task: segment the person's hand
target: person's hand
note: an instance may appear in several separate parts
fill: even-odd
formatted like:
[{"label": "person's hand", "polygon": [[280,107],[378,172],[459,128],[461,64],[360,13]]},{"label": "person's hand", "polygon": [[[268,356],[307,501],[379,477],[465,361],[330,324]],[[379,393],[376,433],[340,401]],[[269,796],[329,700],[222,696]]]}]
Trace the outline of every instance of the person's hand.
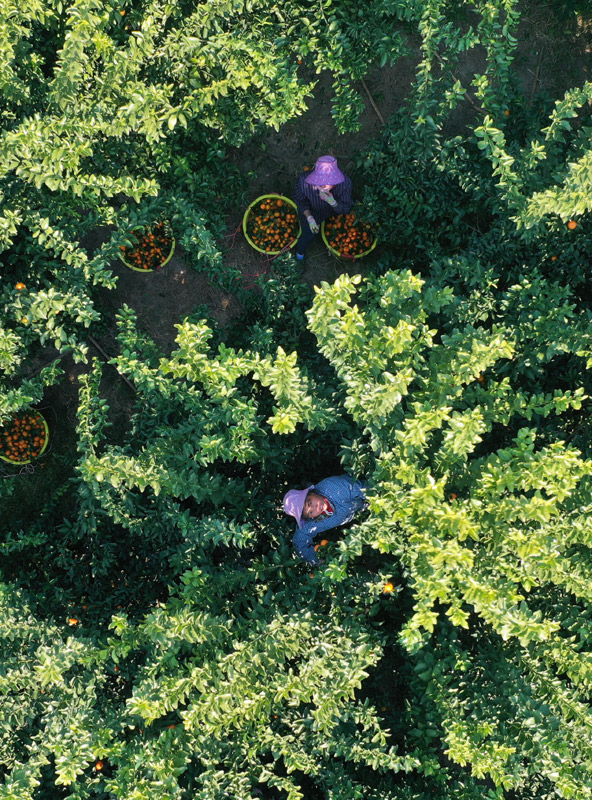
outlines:
[{"label": "person's hand", "polygon": [[330,191],[319,190],[319,196],[326,202],[332,206],[336,206],[337,202],[333,196]]},{"label": "person's hand", "polygon": [[310,216],[307,216],[307,221],[309,225],[310,229],[313,234],[317,234],[319,232],[320,228],[315,219],[312,215],[308,215]]}]

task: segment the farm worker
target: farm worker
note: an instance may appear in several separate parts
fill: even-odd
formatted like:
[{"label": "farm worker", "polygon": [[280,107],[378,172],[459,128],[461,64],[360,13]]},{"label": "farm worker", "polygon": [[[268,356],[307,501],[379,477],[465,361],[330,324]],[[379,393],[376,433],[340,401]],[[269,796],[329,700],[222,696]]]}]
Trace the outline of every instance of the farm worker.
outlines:
[{"label": "farm worker", "polygon": [[348,213],[352,204],[352,183],[350,178],[339,169],[337,161],[333,156],[325,155],[317,160],[313,171],[300,173],[297,180],[294,196],[297,207],[302,231],[296,246],[296,260],[303,260],[306,249],[320,229],[320,224],[331,215]]},{"label": "farm worker", "polygon": [[316,535],[329,529],[346,524],[352,520],[356,512],[367,507],[367,503],[364,493],[366,484],[345,474],[322,479],[319,483],[302,490],[293,489],[287,492],[282,500],[285,512],[295,518],[297,526],[293,541],[296,551],[308,564],[320,564],[312,542]]}]

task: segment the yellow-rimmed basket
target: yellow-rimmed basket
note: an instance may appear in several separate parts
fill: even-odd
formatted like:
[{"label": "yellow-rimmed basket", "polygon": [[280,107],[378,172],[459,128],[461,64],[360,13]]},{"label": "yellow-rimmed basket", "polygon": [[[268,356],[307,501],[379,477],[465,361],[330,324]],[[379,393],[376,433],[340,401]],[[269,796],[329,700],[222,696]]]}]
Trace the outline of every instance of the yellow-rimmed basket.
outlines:
[{"label": "yellow-rimmed basket", "polygon": [[[376,235],[373,241],[369,248],[361,253],[354,255],[346,254],[339,251],[330,244],[326,237],[325,226],[326,220],[321,223],[321,235],[323,241],[331,253],[340,258],[349,260],[356,261],[370,254],[375,248],[378,242],[378,238]],[[337,216],[346,216],[344,215],[334,215]]]},{"label": "yellow-rimmed basket", "polygon": [[266,250],[258,246],[251,238],[247,230],[249,217],[254,207],[268,199],[282,200],[287,205],[293,208],[297,212],[297,205],[289,198],[279,194],[265,194],[255,199],[247,208],[243,216],[242,226],[244,235],[249,245],[258,252],[268,255],[277,255],[293,247],[298,240],[301,230],[299,220],[293,240],[289,244],[278,250]]},{"label": "yellow-rimmed basket", "polygon": [[[45,451],[49,442],[49,428],[47,422],[41,413],[35,409],[31,411],[23,412],[22,416],[29,414],[38,418],[42,425],[45,438],[40,450],[36,453],[25,459],[17,459],[6,456],[0,448],[0,459],[7,463],[15,465],[25,465],[30,463],[35,459],[39,458]],[[0,443],[1,441],[1,434],[0,436]]]},{"label": "yellow-rimmed basket", "polygon": [[171,245],[170,250],[167,256],[161,264],[154,268],[150,269],[145,269],[136,267],[124,259],[122,255],[119,256],[120,259],[125,266],[134,271],[141,273],[151,273],[159,270],[163,268],[170,260],[174,253],[176,245],[175,237],[171,237]]}]

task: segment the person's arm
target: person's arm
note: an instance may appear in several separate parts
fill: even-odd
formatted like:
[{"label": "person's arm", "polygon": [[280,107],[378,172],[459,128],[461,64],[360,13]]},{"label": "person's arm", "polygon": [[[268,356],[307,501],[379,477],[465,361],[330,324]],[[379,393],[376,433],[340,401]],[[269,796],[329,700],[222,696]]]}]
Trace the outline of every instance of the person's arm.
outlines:
[{"label": "person's arm", "polygon": [[293,538],[293,544],[299,556],[303,558],[307,563],[314,564],[322,563],[318,559],[314,550],[313,539],[320,533],[342,524],[343,520],[343,515],[341,511],[336,511],[331,515],[319,521],[313,519],[304,521],[300,528],[297,528]]},{"label": "person's arm", "polygon": [[300,528],[296,530],[293,539],[293,545],[298,555],[309,564],[314,565],[320,564],[312,542],[315,535],[304,529]]},{"label": "person's arm", "polygon": [[367,487],[367,482],[358,480],[354,480],[356,481],[352,481],[352,500],[361,508],[366,508],[368,505],[368,501],[365,494],[365,491]]},{"label": "person's arm", "polygon": [[302,174],[298,176],[294,193],[294,199],[296,203],[298,211],[305,216],[311,215],[309,204],[310,202],[306,192],[305,174]]},{"label": "person's arm", "polygon": [[335,214],[343,214],[350,211],[353,203],[352,196],[352,183],[350,178],[346,175],[344,181],[333,188],[332,195],[336,202],[332,209]]},{"label": "person's arm", "polygon": [[299,215],[304,218],[309,226],[312,233],[316,235],[319,231],[318,219],[323,219],[323,216],[319,217],[318,212],[315,212],[316,216],[311,212],[311,199],[309,195],[310,190],[305,180],[305,175],[303,174],[298,178],[294,194],[294,197]]}]

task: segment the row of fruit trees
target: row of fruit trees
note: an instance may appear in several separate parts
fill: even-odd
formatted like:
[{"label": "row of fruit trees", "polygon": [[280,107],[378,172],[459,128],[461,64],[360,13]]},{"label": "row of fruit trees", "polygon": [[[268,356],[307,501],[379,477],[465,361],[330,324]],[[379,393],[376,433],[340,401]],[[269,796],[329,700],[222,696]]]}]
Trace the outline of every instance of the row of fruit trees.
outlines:
[{"label": "row of fruit trees", "polygon": [[[0,498],[0,797],[7,800],[195,798],[373,800],[542,800],[592,797],[591,425],[592,297],[590,290],[592,84],[578,79],[558,98],[520,80],[521,35],[533,7],[517,0],[338,0],[182,0],[176,4],[157,0],[7,0],[0,12],[0,238],[2,281],[0,289]],[[237,153],[302,114],[320,73],[331,75],[335,136],[358,130],[365,101],[361,81],[413,61],[417,69],[403,104],[350,160],[361,212],[326,225],[322,235],[333,254],[365,261],[312,291],[289,254],[299,226],[288,194],[252,198]],[[137,309],[123,305],[113,320],[102,299],[118,285],[113,265],[120,259],[141,273],[164,269],[173,251],[217,285],[240,296],[242,316],[222,330],[204,314],[178,320],[175,347],[164,353],[144,331]],[[283,492],[339,471],[366,478],[370,508],[353,525],[322,540],[323,566],[312,571],[291,552],[292,527],[280,511]],[[256,292],[241,290],[240,271],[225,259],[227,213],[242,208],[244,236],[272,265]],[[47,394],[64,388],[66,356],[82,366],[74,427],[63,449],[51,445],[60,421],[45,410]],[[570,45],[573,24],[590,25],[589,4],[552,1],[543,7],[548,34]],[[106,372],[115,368],[131,388],[124,418],[107,402]],[[112,344],[109,365],[91,357],[90,339]],[[97,231],[107,232],[100,245],[86,245]]]}]

